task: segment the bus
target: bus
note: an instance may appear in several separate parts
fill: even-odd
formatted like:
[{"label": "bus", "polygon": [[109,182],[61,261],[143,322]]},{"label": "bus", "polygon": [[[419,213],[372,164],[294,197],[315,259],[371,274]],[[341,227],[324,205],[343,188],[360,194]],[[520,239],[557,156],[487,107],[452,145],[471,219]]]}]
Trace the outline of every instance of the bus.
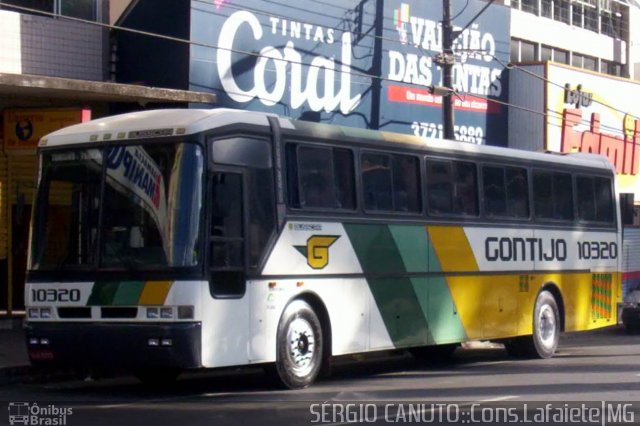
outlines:
[{"label": "bus", "polygon": [[49,134],[40,141],[38,175],[31,227],[26,293],[28,353],[33,364],[127,368],[145,380],[171,379],[184,370],[264,364],[286,388],[308,387],[321,374],[328,373],[333,357],[375,351],[408,350],[418,357],[448,356],[462,341],[481,340],[502,341],[513,355],[541,358],[553,357],[561,333],[615,325],[620,297],[621,222],[614,170],[605,157],[595,155],[539,153],[301,121],[265,113],[224,109],[177,109],[136,112],[82,123]]}]

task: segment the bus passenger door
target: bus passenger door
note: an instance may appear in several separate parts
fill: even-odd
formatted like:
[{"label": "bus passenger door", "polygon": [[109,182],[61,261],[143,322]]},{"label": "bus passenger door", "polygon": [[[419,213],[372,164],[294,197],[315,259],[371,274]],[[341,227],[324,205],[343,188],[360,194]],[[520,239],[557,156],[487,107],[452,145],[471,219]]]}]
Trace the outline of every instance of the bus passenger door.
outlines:
[{"label": "bus passenger door", "polygon": [[213,174],[212,181],[213,203],[212,207],[211,224],[210,276],[211,280],[210,287],[213,296],[222,298],[241,297],[245,291],[245,257],[244,240],[243,175],[239,173],[218,172]]},{"label": "bus passenger door", "polygon": [[208,366],[222,366],[245,363],[247,359],[246,343],[248,338],[249,322],[247,313],[246,280],[245,217],[244,200],[245,196],[244,173],[235,169],[218,170],[210,175],[210,216],[209,229],[209,292],[203,304],[203,365]]}]

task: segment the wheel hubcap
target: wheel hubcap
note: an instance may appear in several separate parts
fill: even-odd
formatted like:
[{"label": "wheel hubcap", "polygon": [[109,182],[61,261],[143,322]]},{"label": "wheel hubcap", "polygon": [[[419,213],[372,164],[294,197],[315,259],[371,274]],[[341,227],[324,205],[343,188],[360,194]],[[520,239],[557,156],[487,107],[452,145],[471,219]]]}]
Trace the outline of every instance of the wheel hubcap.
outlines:
[{"label": "wheel hubcap", "polygon": [[548,305],[543,305],[539,312],[538,319],[538,336],[542,344],[547,348],[553,347],[555,341],[556,333],[556,320],[555,315],[552,308]]},{"label": "wheel hubcap", "polygon": [[290,323],[287,334],[287,340],[289,344],[289,349],[288,354],[294,366],[294,370],[298,376],[303,376],[309,373],[313,367],[313,361],[315,349],[315,336],[310,323],[302,318],[297,318]]}]

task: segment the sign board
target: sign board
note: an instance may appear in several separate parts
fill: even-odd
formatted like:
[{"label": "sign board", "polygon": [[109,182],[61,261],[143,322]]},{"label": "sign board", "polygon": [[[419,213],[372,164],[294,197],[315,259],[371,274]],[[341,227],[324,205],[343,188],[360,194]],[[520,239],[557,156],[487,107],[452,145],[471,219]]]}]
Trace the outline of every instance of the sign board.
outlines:
[{"label": "sign board", "polygon": [[82,122],[91,120],[91,110],[87,109],[5,109],[3,113],[4,123],[4,147],[5,153],[9,154],[23,152],[28,152],[36,148],[41,137],[47,134],[65,127]]},{"label": "sign board", "polygon": [[[218,106],[271,112],[286,116],[349,126],[429,136],[442,137],[442,98],[428,94],[428,85],[442,85],[442,71],[436,60],[442,49],[442,2],[415,0],[324,0],[311,8],[288,2],[265,3],[259,0],[216,1],[208,3],[191,1],[190,90],[209,90],[217,95]],[[455,43],[454,89],[458,92],[456,99],[456,128],[459,138],[469,142],[506,144],[506,109],[486,98],[506,100],[506,82],[502,78],[504,66],[509,60],[510,8],[500,5],[492,5],[464,30]],[[487,2],[477,0],[453,0],[454,24],[459,30],[473,19]]]},{"label": "sign board", "polygon": [[640,83],[553,64],[548,64],[547,69],[547,91],[546,150],[560,152],[581,152],[602,154],[608,158],[616,169],[618,185],[620,192],[634,193],[636,201],[640,199],[640,110],[636,101],[640,95]]}]

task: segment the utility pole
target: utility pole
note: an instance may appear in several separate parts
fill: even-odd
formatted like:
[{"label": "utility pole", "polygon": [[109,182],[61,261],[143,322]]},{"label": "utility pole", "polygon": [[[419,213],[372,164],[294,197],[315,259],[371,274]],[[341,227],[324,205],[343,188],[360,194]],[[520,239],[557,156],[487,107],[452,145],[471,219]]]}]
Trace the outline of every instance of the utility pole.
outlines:
[{"label": "utility pole", "polygon": [[453,48],[454,35],[452,22],[451,18],[452,10],[451,0],[443,0],[443,10],[442,33],[443,43],[442,50],[442,54],[436,61],[441,67],[443,75],[442,84],[445,88],[450,89],[447,93],[442,96],[442,102],[444,139],[455,140],[454,125],[453,86],[453,67],[454,63]]},{"label": "utility pole", "polygon": [[454,108],[453,69],[455,62],[455,58],[453,52],[453,43],[457,37],[461,34],[482,14],[497,0],[488,0],[486,4],[482,8],[461,30],[453,31],[452,14],[452,0],[443,0],[442,42],[442,53],[436,57],[435,62],[441,66],[443,75],[441,87],[433,86],[431,88],[432,93],[442,94],[443,103],[442,105],[444,138],[453,140],[455,139],[454,124]]}]

